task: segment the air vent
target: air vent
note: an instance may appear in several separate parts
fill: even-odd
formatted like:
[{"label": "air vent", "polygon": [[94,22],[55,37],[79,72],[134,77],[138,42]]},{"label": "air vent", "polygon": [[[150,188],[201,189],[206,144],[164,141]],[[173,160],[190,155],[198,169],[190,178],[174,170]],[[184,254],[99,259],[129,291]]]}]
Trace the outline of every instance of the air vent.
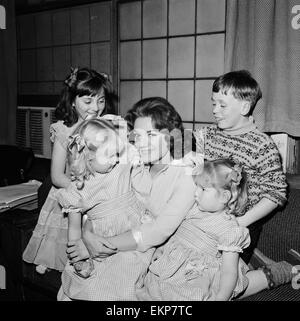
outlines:
[{"label": "air vent", "polygon": [[31,147],[37,157],[51,158],[51,148],[50,135],[49,130],[50,124],[56,121],[54,114],[55,108],[47,107],[29,107],[19,106],[17,110],[17,146]]},{"label": "air vent", "polygon": [[21,109],[17,109],[17,113],[16,126],[17,124],[16,133],[16,140],[17,146],[22,147],[27,147],[28,145],[27,136],[28,138],[27,127],[29,127],[25,125],[28,123],[27,117],[28,119],[28,110]]},{"label": "air vent", "polygon": [[43,119],[42,110],[31,110],[30,113],[29,121],[30,139],[30,145],[33,150],[35,154],[42,155],[43,155]]}]

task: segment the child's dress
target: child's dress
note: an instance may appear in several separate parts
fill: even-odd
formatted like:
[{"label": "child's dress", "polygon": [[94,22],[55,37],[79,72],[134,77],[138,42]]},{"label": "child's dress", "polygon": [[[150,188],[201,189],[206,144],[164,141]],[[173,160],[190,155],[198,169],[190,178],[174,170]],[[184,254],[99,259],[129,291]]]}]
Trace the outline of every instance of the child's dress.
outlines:
[{"label": "child's dress", "polygon": [[[41,210],[38,221],[31,238],[23,254],[23,260],[29,263],[33,263],[37,265],[42,265],[48,268],[63,271],[64,268],[67,261],[66,248],[67,250],[67,238],[68,220],[67,216],[62,213],[61,207],[57,201],[56,196],[58,190],[53,185]],[[67,148],[68,143],[68,139],[74,130],[74,126],[69,128],[63,124],[63,121],[58,121],[50,126],[50,138],[53,143],[57,139],[64,148]],[[68,176],[68,168],[66,168],[66,173]]]},{"label": "child's dress", "polygon": [[[222,255],[220,251],[240,252],[250,244],[249,232],[247,228],[239,226],[234,216],[225,214],[214,215],[210,213],[200,212],[196,205],[189,213],[176,232],[165,245],[157,249],[153,256],[151,265],[145,278],[143,288],[138,290],[138,300],[196,300],[194,301],[214,300],[219,288],[221,272]],[[232,298],[245,290],[248,284],[248,280],[245,274],[248,270],[247,265],[239,258],[238,269],[238,278],[237,283],[233,292]]]},{"label": "child's dress", "polygon": [[[78,212],[78,216],[85,212],[87,215],[87,219],[91,221],[93,232],[100,236],[107,237],[118,235],[140,225],[147,215],[143,203],[137,199],[136,193],[143,198],[149,192],[143,181],[143,168],[133,168],[129,165],[118,164],[113,168],[111,172],[105,174],[95,173],[95,176],[86,181],[83,190],[78,190],[72,186],[68,189],[61,189],[57,196],[65,212]],[[120,252],[104,259],[93,259],[94,268],[88,278],[83,278],[75,273],[74,267],[68,261],[62,275],[62,286],[58,295],[58,300],[76,299],[83,300],[131,300],[135,298],[135,284],[140,281],[141,276],[149,265],[154,250],[152,249],[144,253],[136,251],[124,252]],[[95,279],[99,284],[97,291],[90,290],[95,287]],[[124,267],[122,271],[120,267]]]}]

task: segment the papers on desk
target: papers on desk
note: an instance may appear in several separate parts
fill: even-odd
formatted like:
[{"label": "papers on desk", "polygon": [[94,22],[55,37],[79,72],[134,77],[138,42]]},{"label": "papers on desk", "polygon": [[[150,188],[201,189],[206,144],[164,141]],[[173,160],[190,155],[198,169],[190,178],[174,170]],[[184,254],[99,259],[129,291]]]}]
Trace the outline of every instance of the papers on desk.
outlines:
[{"label": "papers on desk", "polygon": [[37,199],[37,193],[38,189],[42,183],[35,180],[28,181],[30,182],[15,185],[11,185],[3,187],[0,187],[0,212],[16,207],[20,206],[20,205],[29,203]]}]

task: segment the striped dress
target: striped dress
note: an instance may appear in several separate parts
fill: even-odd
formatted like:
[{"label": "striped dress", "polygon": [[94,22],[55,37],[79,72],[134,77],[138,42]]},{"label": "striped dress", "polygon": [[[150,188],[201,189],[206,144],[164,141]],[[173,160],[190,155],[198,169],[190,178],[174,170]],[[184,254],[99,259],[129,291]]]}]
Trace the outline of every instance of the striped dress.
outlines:
[{"label": "striped dress", "polygon": [[[143,179],[143,167],[133,169],[128,165],[118,164],[113,168],[111,172],[104,174],[96,173],[95,176],[86,181],[83,190],[78,190],[73,184],[67,189],[60,189],[56,196],[62,206],[64,212],[78,212],[78,216],[85,212],[87,215],[87,219],[91,221],[93,232],[102,237],[109,237],[117,235],[132,229],[140,225],[145,211],[143,204],[138,199],[135,193],[145,196],[150,191],[145,184],[139,184]],[[72,299],[83,300],[131,300],[135,299],[135,285],[140,282],[150,262],[153,253],[153,248],[143,253],[137,251],[121,252],[104,259],[93,259],[94,269],[86,280],[75,273],[74,268],[68,261],[62,275],[62,285],[58,295],[58,300],[68,300]]]},{"label": "striped dress", "polygon": [[[145,278],[143,288],[137,291],[139,300],[174,300],[178,301],[187,300],[195,300],[199,301],[214,300],[219,288],[221,272],[222,255],[222,251],[241,252],[250,244],[250,239],[248,229],[244,227],[239,226],[234,216],[223,214],[214,215],[210,213],[202,212],[195,205],[175,233],[163,247],[157,249],[153,256],[151,265]],[[246,276],[248,269],[247,265],[240,259],[238,265],[238,279],[232,295],[232,298],[245,290],[248,284],[248,280]]]}]

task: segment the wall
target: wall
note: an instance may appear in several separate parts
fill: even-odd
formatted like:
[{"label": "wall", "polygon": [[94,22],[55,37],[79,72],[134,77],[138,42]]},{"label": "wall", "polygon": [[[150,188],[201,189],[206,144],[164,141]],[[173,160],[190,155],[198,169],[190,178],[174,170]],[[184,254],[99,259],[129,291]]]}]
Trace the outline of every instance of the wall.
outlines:
[{"label": "wall", "polygon": [[111,58],[113,55],[113,45],[112,26],[113,22],[112,9],[112,1],[105,1],[98,3],[68,8],[49,10],[35,13],[18,15],[17,20],[18,48],[18,61],[19,65],[18,78],[19,105],[55,106],[62,87],[63,80],[70,71],[71,66],[89,67],[106,73],[113,74],[114,63]]}]

